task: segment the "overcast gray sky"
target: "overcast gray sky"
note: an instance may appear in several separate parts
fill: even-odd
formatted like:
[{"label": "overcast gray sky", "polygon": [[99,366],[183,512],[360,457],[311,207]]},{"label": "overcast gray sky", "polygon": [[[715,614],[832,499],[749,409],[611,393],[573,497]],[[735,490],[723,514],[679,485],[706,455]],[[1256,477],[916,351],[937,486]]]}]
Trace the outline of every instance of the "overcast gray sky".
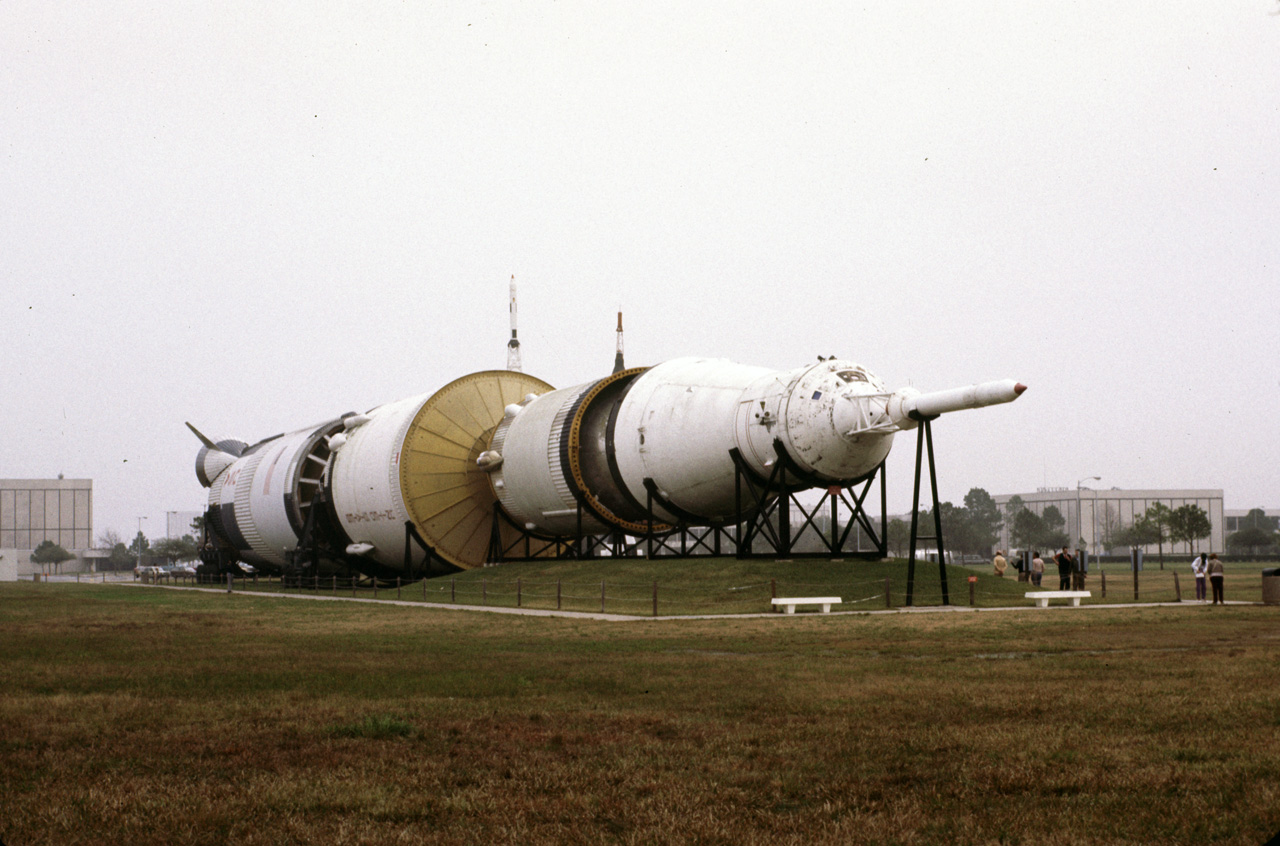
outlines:
[{"label": "overcast gray sky", "polygon": [[[1280,22],[1276,2],[834,3],[759,2],[203,3],[0,1],[0,285],[3,406],[0,477],[90,477],[95,483],[95,531],[163,533],[164,511],[204,508],[192,461],[199,445],[182,422],[249,441],[436,388],[468,372],[505,366],[507,280],[517,276],[525,371],[563,387],[606,375],[612,367],[616,309],[624,309],[629,366],[700,354],[788,370],[832,353],[860,362],[890,383],[929,390],[1010,377],[1031,387],[1014,405],[954,414],[935,424],[942,498],[959,502],[971,486],[1005,494],[1102,475],[1101,487],[1223,487],[1228,509],[1277,505],[1280,218]],[[901,434],[890,460],[889,510],[909,510],[914,436]]]}]

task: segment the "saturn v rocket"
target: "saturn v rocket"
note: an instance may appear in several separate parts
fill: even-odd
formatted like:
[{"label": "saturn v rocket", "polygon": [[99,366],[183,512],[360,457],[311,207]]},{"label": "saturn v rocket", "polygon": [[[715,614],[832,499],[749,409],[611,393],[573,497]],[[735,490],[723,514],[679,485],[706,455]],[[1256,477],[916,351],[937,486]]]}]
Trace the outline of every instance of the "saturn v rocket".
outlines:
[{"label": "saturn v rocket", "polygon": [[761,478],[768,478],[783,451],[814,485],[850,484],[874,473],[890,451],[896,433],[947,412],[1014,401],[1026,387],[1010,379],[926,394],[909,387],[890,391],[875,375],[852,361],[832,359],[786,371],[703,358],[678,358],[650,367],[624,369],[597,380],[558,390],[536,378],[514,370],[476,372],[437,390],[253,443],[202,436],[195,469],[210,498],[206,519],[210,539],[225,555],[273,572],[293,565],[307,547],[324,546],[330,559],[372,576],[402,575],[418,543],[458,569],[485,565],[494,531],[502,532],[505,547],[525,532],[548,539],[612,533],[645,534],[657,519],[673,524],[719,524],[735,517],[736,459]]}]

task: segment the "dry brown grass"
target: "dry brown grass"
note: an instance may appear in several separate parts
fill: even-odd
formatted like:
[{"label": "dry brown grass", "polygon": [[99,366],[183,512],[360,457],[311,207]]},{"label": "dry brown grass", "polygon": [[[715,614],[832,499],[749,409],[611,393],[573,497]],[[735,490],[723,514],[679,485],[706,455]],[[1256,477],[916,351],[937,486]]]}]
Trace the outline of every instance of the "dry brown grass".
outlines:
[{"label": "dry brown grass", "polygon": [[1267,608],[1211,608],[623,623],[515,618],[469,613],[96,587],[0,585],[0,840],[9,845],[78,843],[985,843],[1261,843],[1280,829],[1280,615]]}]

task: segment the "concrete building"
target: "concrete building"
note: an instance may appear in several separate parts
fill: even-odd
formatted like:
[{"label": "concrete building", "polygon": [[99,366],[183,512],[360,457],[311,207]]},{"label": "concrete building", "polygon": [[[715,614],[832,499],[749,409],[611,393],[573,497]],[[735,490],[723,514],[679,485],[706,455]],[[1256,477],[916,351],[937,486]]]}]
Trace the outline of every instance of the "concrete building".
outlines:
[{"label": "concrete building", "polygon": [[[1224,511],[1225,531],[1228,536],[1249,526],[1246,519],[1253,509],[1238,509]],[[1280,508],[1261,508],[1266,520],[1257,527],[1265,531],[1274,532],[1280,529]]]},{"label": "concrete building", "polygon": [[[1222,489],[1152,490],[1094,490],[1087,488],[1060,488],[1056,489],[1041,489],[1033,493],[993,495],[994,502],[1005,512],[1007,504],[1015,495],[1021,498],[1025,506],[1040,517],[1051,504],[1066,518],[1065,531],[1072,540],[1072,548],[1083,545],[1092,555],[1126,552],[1123,548],[1112,549],[1107,546],[1108,540],[1115,530],[1133,525],[1135,517],[1142,516],[1150,506],[1158,502],[1175,509],[1187,504],[1197,505],[1207,514],[1211,525],[1210,537],[1197,542],[1195,551],[1222,551],[1225,547],[1225,522]],[[1192,551],[1187,544],[1166,542],[1164,546],[1165,553],[1191,555]],[[1001,530],[1000,548],[1007,550],[1013,546],[1009,534],[1011,520],[1007,519]],[[1153,554],[1158,546],[1152,545],[1145,550]]]},{"label": "concrete building", "polygon": [[166,525],[165,538],[180,539],[185,535],[190,535],[199,540],[199,533],[194,530],[192,525],[196,518],[203,517],[204,511],[166,511]]},{"label": "concrete building", "polygon": [[86,555],[93,543],[92,510],[92,481],[87,479],[0,479],[0,579],[12,580],[32,575],[38,568],[29,560],[33,550],[47,539],[78,556],[56,567],[58,572],[69,573],[92,571],[92,559]]}]

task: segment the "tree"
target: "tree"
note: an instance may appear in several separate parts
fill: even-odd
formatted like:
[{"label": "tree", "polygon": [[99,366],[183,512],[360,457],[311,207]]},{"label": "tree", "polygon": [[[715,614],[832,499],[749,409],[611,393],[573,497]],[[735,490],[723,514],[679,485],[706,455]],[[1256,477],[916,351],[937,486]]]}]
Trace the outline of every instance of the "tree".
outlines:
[{"label": "tree", "polygon": [[1209,536],[1212,530],[1212,525],[1206,512],[1197,505],[1193,504],[1185,504],[1172,512],[1170,516],[1169,534],[1172,540],[1185,542],[1192,548],[1196,541]]},{"label": "tree", "polygon": [[972,488],[964,497],[964,505],[977,552],[988,556],[999,540],[999,533],[1004,521],[999,509],[987,491],[981,488]]},{"label": "tree", "polygon": [[109,569],[114,572],[131,570],[135,565],[136,559],[123,542],[117,542],[111,549],[110,557],[107,560]]},{"label": "tree", "polygon": [[167,538],[158,540],[151,548],[153,554],[167,559],[172,563],[176,561],[192,560],[197,557],[198,551],[196,544],[191,535],[186,535],[180,539]]},{"label": "tree", "polygon": [[1261,551],[1275,547],[1279,541],[1276,535],[1261,528],[1249,526],[1228,536],[1226,541],[1228,550],[1233,553],[1257,554]]},{"label": "tree", "polygon": [[1051,504],[1045,507],[1042,516],[1046,529],[1056,531],[1064,529],[1066,524],[1065,518],[1057,507]]},{"label": "tree", "polygon": [[199,515],[192,519],[190,527],[192,536],[197,539],[204,537],[205,525],[205,515]]},{"label": "tree", "polygon": [[100,537],[98,542],[100,548],[111,550],[118,544],[122,543],[122,538],[116,530],[112,529],[107,529]]},{"label": "tree", "polygon": [[1104,503],[1102,509],[1103,542],[1107,550],[1120,546],[1126,546],[1123,542],[1115,543],[1115,534],[1121,529],[1116,509],[1111,503]]},{"label": "tree", "polygon": [[939,503],[939,512],[943,528],[944,547],[963,553],[978,553],[982,550],[983,544],[974,531],[972,518],[967,508],[954,506],[951,502]]},{"label": "tree", "polygon": [[1164,570],[1163,551],[1163,542],[1170,538],[1170,529],[1173,512],[1169,506],[1161,502],[1155,502],[1149,506],[1144,516],[1147,522],[1149,531],[1154,534],[1155,539],[1151,541],[1157,544],[1159,557],[1160,569]]},{"label": "tree", "polygon": [[143,533],[139,531],[132,542],[129,547],[129,551],[138,559],[149,551],[150,547],[150,543]]},{"label": "tree", "polygon": [[74,559],[76,556],[54,542],[46,539],[39,544],[30,556],[30,562],[42,565],[42,572],[48,573],[51,566],[55,568],[64,561]]},{"label": "tree", "polygon": [[1127,531],[1127,545],[1134,547],[1145,547],[1159,542],[1163,536],[1161,528],[1148,516],[1143,515],[1136,518],[1133,524]]},{"label": "tree", "polygon": [[1010,526],[1011,530],[1014,522],[1018,514],[1025,509],[1025,504],[1021,497],[1017,495],[1013,495],[1006,502],[1004,508],[1004,523]]},{"label": "tree", "polygon": [[1270,532],[1274,532],[1280,529],[1280,517],[1267,515],[1263,508],[1254,508],[1249,511],[1239,524],[1239,529],[1250,528],[1256,528]]},{"label": "tree", "polygon": [[1040,545],[1052,549],[1059,549],[1070,544],[1069,534],[1065,531],[1066,519],[1055,505],[1047,505],[1044,510],[1042,517],[1045,527],[1043,535],[1035,541]]},{"label": "tree", "polygon": [[910,526],[906,521],[895,518],[890,520],[886,532],[886,544],[896,557],[905,557],[908,549],[910,537]]},{"label": "tree", "polygon": [[1025,507],[1015,515],[1010,533],[1010,537],[1015,547],[1028,548],[1038,545],[1046,532],[1046,527],[1043,519]]}]

